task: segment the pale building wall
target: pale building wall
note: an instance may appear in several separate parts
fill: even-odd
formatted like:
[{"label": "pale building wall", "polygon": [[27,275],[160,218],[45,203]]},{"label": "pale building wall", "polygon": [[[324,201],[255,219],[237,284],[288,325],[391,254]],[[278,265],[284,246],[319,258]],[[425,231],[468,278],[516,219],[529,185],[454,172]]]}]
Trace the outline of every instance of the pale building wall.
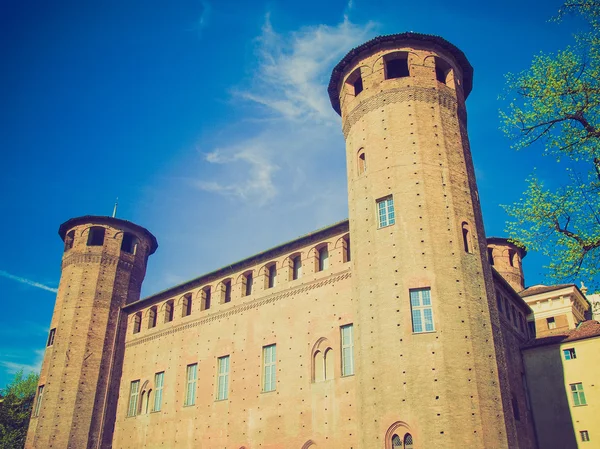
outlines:
[{"label": "pale building wall", "polygon": [[[227,276],[237,280],[238,275],[250,269],[259,274],[266,263],[277,262],[279,280],[274,288],[264,289],[264,277],[256,276],[254,284],[256,288],[250,296],[241,297],[241,288],[235,288],[231,303],[214,302],[208,310],[200,310],[198,302],[194,303],[191,315],[183,318],[178,307],[173,322],[159,322],[153,330],[144,326],[139,334],[133,334],[131,317],[140,309],[145,315],[150,306],[161,305],[170,298],[178,301],[185,291],[171,297],[168,292],[128,309],[129,319],[113,447],[126,448],[204,447],[249,448],[301,448],[310,439],[319,447],[356,447],[357,425],[354,376],[341,377],[340,326],[353,323],[350,263],[344,261],[344,245],[347,228],[347,222],[340,227],[318,233],[310,244],[302,247],[286,247],[264,255],[261,260],[242,263],[236,272],[217,272],[211,282],[200,279],[191,291],[194,299],[206,285],[214,286]],[[165,372],[162,410],[127,418],[130,382],[138,379],[154,390],[154,374],[161,371]],[[277,365],[277,391],[262,393],[262,347],[276,343]],[[313,383],[312,353],[316,346],[322,351],[330,347],[334,358],[332,379]],[[227,400],[216,401],[217,357],[230,356],[229,396]],[[184,406],[186,366],[198,362],[197,396],[195,406]],[[325,243],[329,244],[329,268],[315,273],[314,248]],[[302,253],[303,272],[301,279],[289,280],[287,261],[290,255]]]},{"label": "pale building wall", "polygon": [[[524,349],[523,354],[528,380],[529,394],[535,418],[535,422],[540,448],[549,449],[600,449],[600,430],[598,418],[600,414],[600,377],[597,370],[600,365],[600,337]],[[583,406],[575,406],[569,384],[579,383],[583,384],[587,405]],[[575,347],[576,360],[566,360],[562,350]],[[589,431],[590,441],[582,442],[580,433],[583,429]]]}]

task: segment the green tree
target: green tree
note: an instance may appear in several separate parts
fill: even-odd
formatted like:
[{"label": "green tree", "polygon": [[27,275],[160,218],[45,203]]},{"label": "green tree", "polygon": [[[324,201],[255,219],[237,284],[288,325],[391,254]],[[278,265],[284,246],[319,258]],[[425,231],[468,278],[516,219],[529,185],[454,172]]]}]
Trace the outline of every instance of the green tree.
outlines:
[{"label": "green tree", "polygon": [[38,374],[32,373],[24,377],[22,370],[15,374],[13,381],[4,388],[0,390],[0,449],[15,449],[24,447],[30,416],[39,378]]},{"label": "green tree", "polygon": [[600,144],[600,0],[567,0],[554,20],[559,22],[567,15],[574,15],[582,19],[584,30],[575,34],[573,44],[553,54],[540,54],[534,57],[530,68],[520,73],[507,75],[507,91],[510,95],[508,103],[500,113],[504,132],[514,140],[513,148],[543,147],[543,154],[554,157],[566,173],[548,182],[541,180],[535,172],[527,179],[527,188],[519,202],[504,208],[512,219],[506,225],[511,239],[530,250],[540,251],[550,257],[549,276],[554,281],[585,281],[592,288],[600,287]]}]

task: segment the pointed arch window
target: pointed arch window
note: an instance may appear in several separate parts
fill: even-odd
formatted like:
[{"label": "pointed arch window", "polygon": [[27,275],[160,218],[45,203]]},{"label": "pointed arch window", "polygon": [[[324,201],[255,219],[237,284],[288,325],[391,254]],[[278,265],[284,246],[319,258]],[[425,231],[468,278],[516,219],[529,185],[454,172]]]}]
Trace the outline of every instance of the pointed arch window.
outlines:
[{"label": "pointed arch window", "polygon": [[158,307],[154,306],[149,309],[148,316],[148,329],[156,327],[157,321],[157,308]]},{"label": "pointed arch window", "polygon": [[165,303],[165,318],[164,323],[170,322],[173,320],[174,312],[174,300],[170,300]]},{"label": "pointed arch window", "polygon": [[212,287],[208,286],[204,288],[203,288],[201,292],[201,311],[210,309],[211,303],[211,288]]},{"label": "pointed arch window", "polygon": [[250,272],[243,275],[243,288],[244,296],[249,296],[252,294],[253,284],[253,276],[252,272]]},{"label": "pointed arch window", "polygon": [[404,449],[413,449],[413,438],[411,434],[410,433],[406,433],[404,437]]},{"label": "pointed arch window", "polygon": [[182,317],[185,317],[191,315],[192,307],[192,294],[191,293],[184,295],[184,296],[182,300]]},{"label": "pointed arch window", "polygon": [[137,312],[134,316],[133,325],[133,333],[135,334],[140,332],[141,328],[142,314],[141,312]]},{"label": "pointed arch window", "polygon": [[396,434],[395,433],[392,437],[392,449],[401,449],[402,447],[402,439]]},{"label": "pointed arch window", "polygon": [[358,174],[361,175],[366,172],[367,168],[367,164],[366,155],[364,148],[362,148],[358,151],[357,158],[357,164]]}]

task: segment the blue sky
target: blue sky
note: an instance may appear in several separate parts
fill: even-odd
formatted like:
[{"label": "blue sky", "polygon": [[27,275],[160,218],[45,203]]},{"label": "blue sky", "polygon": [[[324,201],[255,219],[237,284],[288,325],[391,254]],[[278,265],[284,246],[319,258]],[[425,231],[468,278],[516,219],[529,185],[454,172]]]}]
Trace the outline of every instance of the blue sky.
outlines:
[{"label": "blue sky", "polygon": [[[0,387],[20,368],[36,370],[41,360],[59,279],[62,243],[57,234],[58,226],[69,218],[86,214],[109,215],[118,196],[120,217],[145,226],[158,237],[159,249],[150,259],[143,292],[144,296],[347,217],[344,145],[339,119],[329,105],[326,88],[331,69],[349,49],[377,35],[411,31],[440,35],[461,48],[475,68],[474,89],[468,100],[469,130],[487,235],[502,236],[506,217],[499,204],[508,204],[520,198],[526,176],[536,167],[541,178],[551,183],[563,176],[557,165],[533,151],[514,152],[499,129],[498,111],[505,73],[525,70],[536,52],[556,50],[569,42],[576,25],[572,20],[559,25],[547,21],[559,8],[561,1],[506,0],[499,2],[429,0],[425,2],[347,0],[333,1],[140,1],[44,1],[6,0],[0,3],[0,93],[1,209],[0,280]],[[524,261],[527,285],[544,282],[543,257],[530,253]]]}]

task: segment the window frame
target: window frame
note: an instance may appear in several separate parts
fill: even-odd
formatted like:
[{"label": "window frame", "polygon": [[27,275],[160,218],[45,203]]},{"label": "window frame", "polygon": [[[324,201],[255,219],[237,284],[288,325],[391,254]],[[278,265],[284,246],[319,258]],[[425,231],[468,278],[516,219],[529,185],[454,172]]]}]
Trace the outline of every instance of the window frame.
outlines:
[{"label": "window frame", "polygon": [[35,404],[33,408],[33,412],[32,416],[34,417],[38,417],[40,412],[42,402],[45,388],[45,384],[38,386]]},{"label": "window frame", "polygon": [[378,228],[379,229],[395,225],[395,209],[394,204],[393,195],[387,195],[387,196],[380,198],[376,200],[376,209]]},{"label": "window frame", "polygon": [[138,404],[140,393],[140,379],[130,381],[129,401],[128,402],[127,417],[133,417],[138,415]]},{"label": "window frame", "polygon": [[580,433],[580,437],[582,442],[588,442],[590,441],[589,432],[588,430],[583,430],[578,433]]},{"label": "window frame", "polygon": [[155,388],[153,405],[152,412],[160,412],[162,409],[162,401],[164,385],[164,377],[165,371],[155,373],[154,386]]},{"label": "window frame", "polygon": [[262,392],[265,393],[276,391],[276,348],[276,344],[269,345],[263,346],[263,365]]},{"label": "window frame", "polygon": [[47,347],[53,346],[56,334],[56,327],[50,329],[47,341]]},{"label": "window frame", "polygon": [[571,395],[574,407],[587,406],[587,403],[583,386],[583,382],[576,382],[578,383],[569,384],[570,388]]},{"label": "window frame", "polygon": [[575,348],[573,347],[571,348],[567,348],[563,349],[563,355],[565,360],[567,361],[572,360],[577,358]]},{"label": "window frame", "polygon": [[[340,327],[340,336],[341,358],[341,376],[344,377],[355,375],[354,356],[354,341],[353,322]],[[324,365],[326,362],[325,358],[323,358]],[[324,375],[326,375],[326,370]]]},{"label": "window frame", "polygon": [[195,406],[197,383],[198,363],[193,363],[186,366],[186,384],[184,402],[184,407]]},{"label": "window frame", "polygon": [[[435,324],[431,291],[430,287],[409,289],[409,300],[411,312],[411,316],[412,330],[413,334],[431,333],[436,331]],[[418,304],[415,305],[415,300],[418,299]],[[417,322],[416,318],[418,315],[419,321]],[[427,316],[427,311],[429,311],[429,316]],[[424,295],[426,291],[428,295]],[[424,303],[428,300],[428,304]],[[420,329],[416,329],[418,325]],[[430,328],[427,327],[430,323]]]},{"label": "window frame", "polygon": [[229,375],[230,371],[230,355],[226,355],[217,358],[217,384],[216,401],[221,401],[228,400]]}]

